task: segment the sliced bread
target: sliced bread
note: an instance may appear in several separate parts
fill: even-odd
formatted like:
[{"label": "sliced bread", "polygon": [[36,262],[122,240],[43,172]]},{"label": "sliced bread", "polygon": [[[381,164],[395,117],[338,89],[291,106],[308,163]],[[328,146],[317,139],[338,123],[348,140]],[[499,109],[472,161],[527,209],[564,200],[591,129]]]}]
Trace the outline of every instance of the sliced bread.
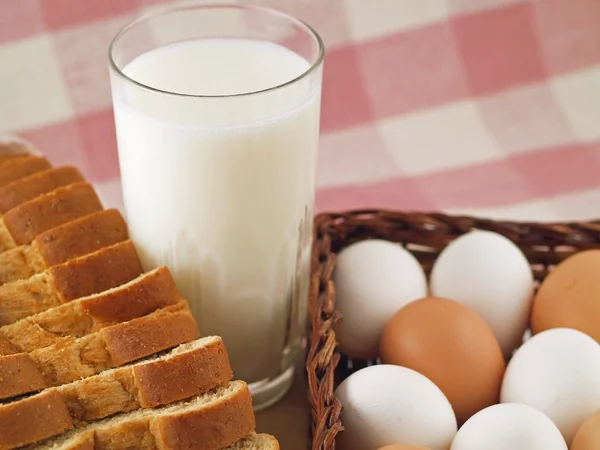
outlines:
[{"label": "sliced bread", "polygon": [[146,316],[103,328],[98,331],[76,339],[64,338],[49,346],[29,352],[0,356],[0,399],[5,399],[40,390],[53,386],[57,386],[99,373],[110,368],[118,367],[198,338],[200,333],[186,300],[161,309]]},{"label": "sliced bread", "polygon": [[[58,450],[102,450],[108,447],[96,446],[93,431],[84,431],[79,433],[73,433],[66,438],[50,441],[42,446],[29,446],[25,449]],[[243,438],[224,448],[221,450],[280,450],[279,443],[275,437],[267,434],[257,434],[253,432]],[[116,444],[110,447],[111,450],[133,450],[133,447],[126,447]],[[163,447],[153,447],[147,446],[143,449],[158,448],[163,449]],[[182,447],[188,450],[193,450],[197,447]]]},{"label": "sliced bread", "polygon": [[231,445],[227,447],[223,450],[280,450],[279,443],[275,437],[267,434],[260,434],[252,433]]},{"label": "sliced bread", "polygon": [[[123,322],[147,315],[158,309],[181,302],[183,298],[169,270],[164,266],[143,274],[132,280],[115,288],[75,300],[21,320],[13,324],[0,327],[0,355],[28,352],[49,346],[66,337],[81,337],[117,323]],[[0,292],[6,286],[14,283],[10,283],[0,288]],[[119,246],[131,242],[126,241]]]},{"label": "sliced bread", "polygon": [[[216,450],[226,448],[254,431],[255,421],[250,393],[246,384],[241,381],[233,381],[227,386],[214,389],[189,401],[154,409],[143,409],[118,415],[92,424],[86,427],[70,431],[59,437],[25,447],[26,449],[55,450],[123,450],[127,449],[148,450]],[[0,442],[0,450],[13,448],[29,443],[35,436],[43,434],[42,427],[35,423],[35,414],[40,411],[35,410],[28,414],[33,420],[26,421],[21,427],[18,423],[6,423],[6,434]],[[69,415],[66,407],[58,408],[54,412],[65,419],[64,430],[69,429]]]},{"label": "sliced bread", "polygon": [[0,187],[0,215],[19,205],[51,191],[59,187],[68,185],[73,183],[85,181],[81,173],[76,167],[68,166],[64,167],[47,169],[19,179]]},{"label": "sliced bread", "polygon": [[88,183],[83,182],[61,187],[49,193],[41,195],[6,212],[0,220],[0,251],[5,251],[20,245],[31,243],[37,235],[53,228],[89,214],[102,210],[102,205],[92,186]]},{"label": "sliced bread", "polygon": [[23,245],[7,251],[0,253],[0,284],[21,279],[25,279],[48,268],[91,253],[105,247],[124,241],[128,238],[127,226],[119,211],[114,208],[93,213],[51,229],[38,235],[30,245]]},{"label": "sliced bread", "polygon": [[44,157],[27,155],[22,157],[11,158],[4,160],[0,166],[0,186],[3,186],[13,181],[44,170],[51,169],[51,164]]},{"label": "sliced bread", "polygon": [[114,245],[50,268],[25,280],[19,280],[0,286],[0,326],[11,324],[19,320],[73,300],[120,286],[139,276],[143,271],[136,249],[131,241],[125,241]]},{"label": "sliced bread", "polygon": [[[206,392],[227,383],[233,376],[224,344],[220,337],[207,337],[179,346],[164,356],[157,357],[130,365],[105,371],[97,375],[58,387],[50,388],[30,397],[0,406],[0,424],[9,423],[21,430],[26,431],[29,411],[37,411],[36,416],[39,431],[31,433],[27,429],[27,436],[20,436],[17,441],[22,444],[29,438],[29,443],[61,434],[67,425],[70,428],[119,413],[127,412],[142,408],[153,408],[183,400]],[[0,425],[0,442],[8,442],[15,437],[15,432]],[[55,412],[64,410],[68,411],[68,417]]]}]

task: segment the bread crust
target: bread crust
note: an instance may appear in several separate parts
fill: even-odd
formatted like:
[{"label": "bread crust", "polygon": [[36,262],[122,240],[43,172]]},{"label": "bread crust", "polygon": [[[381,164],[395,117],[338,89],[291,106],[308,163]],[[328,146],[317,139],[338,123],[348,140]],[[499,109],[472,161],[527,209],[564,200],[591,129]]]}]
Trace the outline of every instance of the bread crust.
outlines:
[{"label": "bread crust", "polygon": [[99,249],[128,239],[127,225],[117,208],[95,212],[83,217],[53,228],[36,236],[32,244],[40,255],[46,267],[51,267],[93,252]]},{"label": "bread crust", "polygon": [[113,246],[104,248],[93,253],[50,268],[44,273],[35,275],[25,280],[18,280],[0,286],[0,325],[9,325],[25,318],[42,312],[73,300],[111,289],[129,282],[140,275],[143,271],[133,243],[128,240]]},{"label": "bread crust", "polygon": [[[141,408],[155,407],[172,403],[206,392],[228,382],[233,375],[224,345],[220,338],[205,338],[196,347],[180,353],[175,352],[162,359],[156,359],[104,372],[100,374],[62,386],[48,389],[31,397],[14,402],[0,405],[0,424],[9,423],[20,430],[15,432],[0,426],[0,442],[12,442],[19,445],[28,444],[60,434],[67,429],[118,413],[128,412]],[[31,411],[35,411],[38,425],[34,431],[24,434],[27,428]],[[63,414],[56,415],[56,411],[67,411],[67,421]],[[160,398],[154,396],[154,392],[160,392]],[[164,383],[168,379],[176,383]],[[146,376],[140,377],[142,371]],[[164,378],[166,374],[172,378]]]},{"label": "bread crust", "polygon": [[143,273],[143,269],[133,242],[129,240],[99,250],[95,252],[49,268],[48,273],[52,278],[53,284],[59,294],[63,303],[105,291],[129,282]]},{"label": "bread crust", "polygon": [[[82,429],[74,430],[59,438],[28,446],[24,449],[59,450],[121,450],[126,449],[149,450],[181,450],[185,449],[196,450],[211,450],[224,449],[251,433],[255,427],[255,423],[250,394],[246,382],[234,381],[227,387],[217,388],[188,402],[183,402],[158,409],[142,410],[115,416]],[[206,430],[195,442],[188,442],[200,429]],[[171,425],[176,426],[180,435],[168,430]]]},{"label": "bread crust", "polygon": [[[23,245],[0,253],[0,285],[17,280],[26,279],[51,267],[88,254],[123,241],[128,238],[127,227],[119,211],[115,209],[110,209],[97,212],[72,221],[47,231],[38,235],[30,245]],[[7,229],[0,227],[0,232]]]},{"label": "bread crust", "polygon": [[246,386],[245,391],[248,395],[239,395],[230,397],[201,409],[183,414],[176,414],[154,417],[150,422],[150,430],[156,441],[157,448],[163,450],[211,450],[220,449],[229,445],[251,432],[255,429],[255,421],[250,394]]},{"label": "bread crust", "polygon": [[2,220],[4,226],[14,241],[16,246],[30,243],[41,233],[63,224],[98,211],[102,210],[102,205],[96,193],[91,185],[85,182],[80,182],[61,187],[24,203],[4,213]]},{"label": "bread crust", "polygon": [[[105,328],[77,339],[63,338],[52,345],[26,353],[4,356],[0,356],[0,399],[6,399],[38,390],[45,387],[58,386],[99,373],[107,369],[120,366],[171,348],[199,337],[197,325],[186,301],[182,301],[174,305],[160,309],[146,316]],[[32,389],[32,380],[39,381],[40,373],[44,381],[43,387],[36,383]],[[12,373],[19,373],[18,377],[12,376],[9,384],[3,381]]]},{"label": "bread crust", "polygon": [[79,299],[28,317],[12,324],[0,327],[0,355],[31,351],[49,346],[66,337],[78,338],[94,332],[106,327],[147,315],[161,308],[178,303],[183,299],[173,280],[172,276],[166,267],[161,267],[136,278],[125,284],[113,289]]},{"label": "bread crust", "polygon": [[0,166],[0,186],[3,186],[11,182],[35,173],[52,168],[51,165],[44,157],[27,155],[22,157],[16,157],[5,159]]},{"label": "bread crust", "polygon": [[43,194],[48,193],[57,188],[73,183],[85,181],[81,173],[76,167],[70,166],[64,166],[66,167],[52,168],[35,173],[11,182],[3,186],[0,186],[0,214],[3,214],[11,209],[37,197]]},{"label": "bread crust", "polygon": [[40,400],[33,397],[22,400],[19,414],[14,414],[5,407],[0,407],[0,450],[11,449],[44,439],[51,433],[57,434],[73,428],[73,423],[65,404],[60,394],[51,391],[40,394],[43,398],[44,407],[40,408]]}]

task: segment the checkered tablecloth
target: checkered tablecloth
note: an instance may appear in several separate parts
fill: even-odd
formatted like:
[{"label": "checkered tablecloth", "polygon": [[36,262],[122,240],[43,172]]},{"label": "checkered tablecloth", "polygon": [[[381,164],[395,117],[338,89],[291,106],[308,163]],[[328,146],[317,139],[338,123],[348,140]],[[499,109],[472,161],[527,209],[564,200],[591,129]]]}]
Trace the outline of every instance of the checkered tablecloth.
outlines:
[{"label": "checkered tablecloth", "polygon": [[[372,207],[431,210],[544,220],[600,217],[600,0],[264,0],[251,2],[283,9],[311,23],[323,36],[327,46],[322,113],[322,137],[319,162],[317,203],[319,211]],[[118,165],[107,68],[107,47],[112,35],[155,0],[0,0],[0,133],[15,133],[35,143],[54,164],[77,164],[96,185],[108,206],[121,206]]]}]

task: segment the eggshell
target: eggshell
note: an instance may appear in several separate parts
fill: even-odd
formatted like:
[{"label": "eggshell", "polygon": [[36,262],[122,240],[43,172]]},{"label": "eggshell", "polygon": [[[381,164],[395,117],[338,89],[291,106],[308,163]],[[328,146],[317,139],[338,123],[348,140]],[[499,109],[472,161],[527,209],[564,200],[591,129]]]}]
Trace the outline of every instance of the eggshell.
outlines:
[{"label": "eggshell", "polygon": [[548,275],[539,288],[533,304],[531,319],[531,326],[534,334],[553,328],[573,328],[584,332],[600,343],[600,250],[590,250],[573,255],[562,262]]},{"label": "eggshell", "polygon": [[404,305],[427,294],[427,282],[423,269],[415,257],[400,245],[381,240],[365,240],[347,247],[338,254],[337,263],[333,278],[336,292],[336,307],[343,317],[342,321],[334,327],[341,351],[353,359],[375,359],[378,355],[380,337],[384,327],[391,316]]},{"label": "eggshell", "polygon": [[449,400],[460,424],[485,407],[498,403],[500,390],[505,367],[505,363],[501,349],[489,325],[475,312],[463,305],[450,299],[428,297],[408,304],[398,311],[388,323],[382,335],[380,355],[382,363],[399,365],[410,368],[424,375],[435,383]]},{"label": "eggshell", "polygon": [[461,236],[452,242],[440,253],[433,266],[430,281],[431,295],[450,298],[460,302],[474,310],[486,320],[493,330],[506,358],[510,357],[515,348],[519,346],[529,322],[530,312],[534,289],[534,280],[530,265],[522,252],[512,241],[495,232],[479,230],[475,230]]},{"label": "eggshell", "polygon": [[569,445],[578,429],[587,418],[600,409],[600,345],[592,338],[577,330],[563,328],[548,330],[533,336],[517,351],[509,363],[505,374],[501,391],[501,402],[506,403],[516,402],[531,406],[546,414],[558,427]]},{"label": "eggshell", "polygon": [[335,447],[339,450],[375,450],[383,446],[400,442],[412,445],[420,445],[433,450],[447,450],[457,430],[457,424],[451,405],[438,387],[424,376],[408,368],[390,365],[374,365],[357,371],[342,382],[334,393],[343,406],[341,417],[345,430],[338,435]]},{"label": "eggshell", "polygon": [[554,423],[540,411],[526,405],[507,403],[488,407],[472,416],[459,430],[453,442],[450,450],[567,450],[567,446],[560,432]]},{"label": "eggshell", "polygon": [[430,450],[425,447],[403,444],[396,444],[392,445],[388,445],[377,450]]},{"label": "eggshell", "polygon": [[571,445],[570,450],[596,450],[600,449],[600,411],[584,421],[582,425],[578,430]]}]

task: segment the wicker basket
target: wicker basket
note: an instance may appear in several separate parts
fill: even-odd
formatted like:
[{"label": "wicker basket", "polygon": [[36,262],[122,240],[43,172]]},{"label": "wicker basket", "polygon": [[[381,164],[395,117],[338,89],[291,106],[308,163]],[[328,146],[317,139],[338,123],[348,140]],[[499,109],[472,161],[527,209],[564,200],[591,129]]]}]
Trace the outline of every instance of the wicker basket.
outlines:
[{"label": "wicker basket", "polygon": [[346,246],[357,241],[369,238],[378,238],[401,243],[417,257],[427,273],[441,250],[452,240],[474,228],[492,230],[509,238],[519,246],[528,259],[538,282],[543,279],[551,267],[570,255],[581,250],[600,247],[600,222],[568,223],[544,223],[504,222],[468,217],[448,216],[443,214],[407,213],[391,211],[353,211],[339,214],[322,214],[316,217],[310,301],[310,322],[309,345],[306,363],[309,401],[312,409],[312,450],[329,450],[335,448],[335,436],[344,429],[340,419],[341,405],[334,395],[334,389],[340,382],[354,371],[373,363],[369,361],[352,361],[338,352],[333,326],[340,318],[335,308],[335,288],[332,279],[337,253]]}]

